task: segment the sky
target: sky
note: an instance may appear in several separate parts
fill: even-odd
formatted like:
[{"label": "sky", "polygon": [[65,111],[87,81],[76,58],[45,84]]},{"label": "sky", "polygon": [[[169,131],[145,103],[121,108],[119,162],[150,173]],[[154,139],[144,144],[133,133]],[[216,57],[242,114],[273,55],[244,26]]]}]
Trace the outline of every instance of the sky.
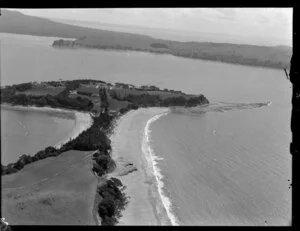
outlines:
[{"label": "sky", "polygon": [[71,9],[14,9],[29,15],[51,18],[57,18],[71,20],[75,20],[106,23],[122,25],[131,25],[163,29],[180,30],[210,34],[214,34],[228,38],[233,37],[250,44],[265,45],[269,43],[272,45],[287,45],[292,46],[292,20],[293,8],[134,8],[76,9]]}]

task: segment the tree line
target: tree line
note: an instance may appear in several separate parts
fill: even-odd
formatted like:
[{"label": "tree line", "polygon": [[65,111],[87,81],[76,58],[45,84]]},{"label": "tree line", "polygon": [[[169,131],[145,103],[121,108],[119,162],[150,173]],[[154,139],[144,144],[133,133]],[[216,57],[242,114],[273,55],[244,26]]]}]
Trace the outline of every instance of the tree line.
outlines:
[{"label": "tree line", "polygon": [[[163,99],[158,95],[145,94],[135,95],[131,94],[125,95],[121,98],[115,91],[111,91],[110,93],[111,97],[117,100],[125,100],[130,102],[132,104],[127,106],[129,111],[131,109],[136,109],[139,107],[155,107],[164,106],[162,107],[176,106],[193,107],[204,104],[208,104],[209,102],[205,96],[201,94],[202,95],[190,97],[178,96],[170,97]],[[119,111],[122,113],[121,111],[122,109]]]}]

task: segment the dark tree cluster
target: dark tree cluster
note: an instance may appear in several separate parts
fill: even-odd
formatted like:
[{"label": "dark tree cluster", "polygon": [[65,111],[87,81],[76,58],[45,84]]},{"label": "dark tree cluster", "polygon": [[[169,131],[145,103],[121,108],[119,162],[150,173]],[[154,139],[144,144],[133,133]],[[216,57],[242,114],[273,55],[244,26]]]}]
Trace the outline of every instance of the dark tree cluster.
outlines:
[{"label": "dark tree cluster", "polygon": [[108,113],[108,109],[109,105],[107,93],[105,88],[99,88],[100,105],[100,112],[106,114]]},{"label": "dark tree cluster", "polygon": [[8,86],[3,89],[1,89],[1,102],[5,102],[15,95],[16,91],[15,87],[11,86]]},{"label": "dark tree cluster", "polygon": [[32,89],[32,83],[28,82],[30,83],[24,83],[16,85],[13,85],[17,91],[21,92]]},{"label": "dark tree cluster", "polygon": [[138,105],[142,107],[157,106],[159,105],[161,100],[160,96],[156,95],[144,94],[138,95],[134,95],[130,94],[125,97],[124,96],[124,100],[126,100],[136,105]]},{"label": "dark tree cluster", "polygon": [[131,110],[135,110],[139,108],[138,105],[131,103],[129,104],[124,108],[122,108],[118,111],[122,114],[126,114],[125,113]]},{"label": "dark tree cluster", "polygon": [[112,119],[112,117],[108,117],[102,114],[98,117],[94,117],[93,119],[93,123],[91,127],[84,131],[78,136],[74,139],[63,145],[59,150],[63,152],[69,150],[82,150],[80,151],[98,150],[104,151],[106,152],[111,149],[110,142],[109,138],[107,136],[105,131],[109,126]]},{"label": "dark tree cluster", "polygon": [[53,147],[50,146],[46,148],[45,149],[38,152],[33,156],[28,155],[24,154],[20,156],[17,162],[8,164],[7,166],[0,166],[2,167],[1,171],[1,175],[6,175],[14,173],[24,168],[24,166],[29,164],[38,160],[44,159],[48,157],[52,157],[57,156],[62,153],[60,151]]},{"label": "dark tree cluster", "polygon": [[116,167],[115,162],[114,162],[109,154],[103,151],[99,150],[93,155],[93,160],[95,161],[92,169],[98,176],[102,176],[107,173],[111,171]]},{"label": "dark tree cluster", "polygon": [[75,41],[70,40],[66,40],[61,39],[57,40],[54,41],[52,46],[55,46],[53,47],[58,46],[58,47],[65,46],[63,47],[68,46],[73,46],[75,45]]},{"label": "dark tree cluster", "polygon": [[111,92],[111,97],[118,100],[125,100],[130,102],[132,103],[126,107],[128,108],[124,108],[120,110],[121,115],[131,109],[135,109],[138,107],[146,107],[161,106],[166,107],[173,106],[177,106],[192,107],[204,104],[208,104],[210,102],[202,95],[190,97],[179,96],[169,97],[165,99],[160,99],[162,98],[158,95],[143,94],[139,95],[131,95],[133,94],[126,95],[122,98],[118,96],[116,92]]},{"label": "dark tree cluster", "polygon": [[166,44],[160,43],[153,43],[149,45],[154,48],[163,48],[168,49],[169,48]]},{"label": "dark tree cluster", "polygon": [[23,94],[13,95],[13,96],[2,99],[2,103],[3,102],[9,103],[15,105],[29,106],[34,105],[39,107],[48,106],[55,108],[62,108],[80,110],[85,111],[89,111],[93,108],[93,104],[91,100],[84,98],[76,99],[64,96],[65,93],[61,93],[56,96],[49,95],[49,94],[45,96],[43,95],[39,96],[27,95]]},{"label": "dark tree cluster", "polygon": [[173,97],[167,98],[161,101],[160,107],[161,106],[166,106],[164,107],[173,106],[180,106],[189,107],[193,107],[204,104],[208,104],[210,102],[202,95],[195,97],[191,97],[187,99],[186,98],[181,96],[177,97]]},{"label": "dark tree cluster", "polygon": [[92,93],[91,92],[77,91],[77,95],[78,94],[91,97],[92,95]]},{"label": "dark tree cluster", "polygon": [[124,192],[121,192],[125,189],[124,188],[120,180],[116,178],[112,178],[108,180],[107,179],[106,183],[98,188],[97,193],[101,196],[102,200],[101,201],[98,205],[98,213],[102,220],[101,224],[110,226],[115,225],[118,221],[117,219],[121,217],[121,210],[123,210],[128,202],[128,200]]},{"label": "dark tree cluster", "polygon": [[[101,115],[98,117],[93,118],[93,125],[85,131],[80,134],[75,139],[71,140],[58,149],[52,147],[48,147],[38,152],[33,156],[23,154],[25,155],[20,156],[18,161],[14,163],[11,163],[6,166],[2,165],[1,174],[4,175],[14,173],[22,169],[25,165],[29,164],[38,160],[44,159],[48,157],[52,157],[57,156],[64,152],[71,150],[79,150],[83,151],[98,150],[108,155],[109,151],[111,150],[110,141],[106,134],[105,130],[108,129],[113,118],[105,115]],[[100,158],[95,160],[98,165],[102,160],[105,162],[101,165],[106,171],[113,164],[104,160]],[[109,166],[105,169],[104,164],[109,163]]]}]

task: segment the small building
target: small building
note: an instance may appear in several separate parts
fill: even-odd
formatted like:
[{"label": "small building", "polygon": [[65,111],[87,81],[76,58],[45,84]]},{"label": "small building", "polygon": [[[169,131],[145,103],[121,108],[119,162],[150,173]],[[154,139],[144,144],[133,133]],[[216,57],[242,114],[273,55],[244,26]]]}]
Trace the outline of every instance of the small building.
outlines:
[{"label": "small building", "polygon": [[46,82],[41,82],[39,85],[39,87],[41,87],[45,88],[49,86]]},{"label": "small building", "polygon": [[58,81],[55,85],[55,87],[64,87],[65,85],[65,83],[61,81],[59,83]]},{"label": "small building", "polygon": [[102,87],[106,88],[107,86],[107,84],[103,83],[96,83],[94,86],[97,88],[101,88],[99,87],[104,88]]},{"label": "small building", "polygon": [[77,91],[75,90],[71,90],[69,93],[73,95],[77,94]]},{"label": "small building", "polygon": [[131,84],[128,84],[129,89],[135,89],[135,86]]}]

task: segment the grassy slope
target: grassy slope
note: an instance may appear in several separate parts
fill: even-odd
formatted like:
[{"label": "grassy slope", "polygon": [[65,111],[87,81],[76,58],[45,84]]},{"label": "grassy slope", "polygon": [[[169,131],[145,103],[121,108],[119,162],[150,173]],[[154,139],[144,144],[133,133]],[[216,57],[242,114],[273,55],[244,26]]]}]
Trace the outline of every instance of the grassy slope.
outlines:
[{"label": "grassy slope", "polygon": [[41,88],[35,88],[22,92],[16,92],[16,94],[21,94],[37,96],[45,95],[49,94],[54,96],[58,94],[64,90],[64,87],[57,87],[49,88],[45,88],[39,87]]},{"label": "grassy slope", "polygon": [[97,185],[97,178],[91,173],[91,152],[69,151],[62,154],[58,157],[44,159],[25,166],[20,172],[10,175],[2,176],[2,214],[11,225],[96,225],[92,215]]},{"label": "grassy slope", "polygon": [[[127,47],[133,50],[143,50],[153,52],[165,52],[180,56],[210,60],[214,60],[232,63],[236,63],[263,66],[271,66],[279,68],[283,66],[289,65],[292,49],[284,46],[268,47],[264,46],[242,45],[219,43],[197,42],[180,42],[157,39],[147,36],[128,33],[118,32],[81,27],[55,22],[46,19],[25,15],[18,12],[3,10],[0,22],[0,32],[46,36],[69,38],[77,38],[76,44],[86,45],[95,47],[104,46],[113,47],[116,49],[125,49],[121,47]],[[168,48],[154,48],[150,45],[154,43],[160,43]]]},{"label": "grassy slope", "polygon": [[[172,97],[177,97],[182,94],[160,91],[141,91],[133,89],[123,89],[119,88],[121,89],[115,89],[111,91],[117,92],[116,93],[117,95],[122,98],[129,95],[129,94],[134,95],[140,95],[145,94],[154,95],[158,95],[163,99],[164,99]],[[187,97],[187,95],[181,95],[184,96],[186,99]]]}]

